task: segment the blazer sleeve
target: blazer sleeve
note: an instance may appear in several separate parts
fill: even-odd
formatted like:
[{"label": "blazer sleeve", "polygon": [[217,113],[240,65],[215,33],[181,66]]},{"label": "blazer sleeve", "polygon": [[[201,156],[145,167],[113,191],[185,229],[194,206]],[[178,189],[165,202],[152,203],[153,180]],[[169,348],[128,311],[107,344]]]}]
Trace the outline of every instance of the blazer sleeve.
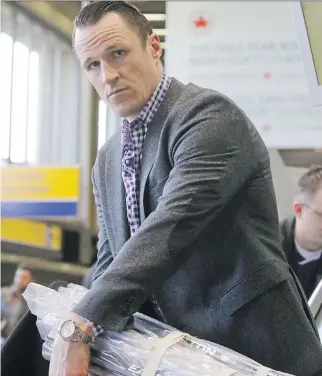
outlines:
[{"label": "blazer sleeve", "polygon": [[102,211],[102,207],[96,182],[97,178],[97,167],[95,164],[92,170],[92,176],[93,192],[96,206],[97,214],[98,228],[99,226],[98,240],[97,249],[98,249],[96,265],[95,270],[93,274],[92,280],[93,282],[102,274],[107,270],[113,260],[112,254],[110,248],[106,230]]},{"label": "blazer sleeve", "polygon": [[105,272],[94,282],[93,287],[75,309],[76,313],[94,322],[112,330],[120,331],[124,329],[131,315],[137,311],[145,300],[153,294],[182,264],[194,250],[191,246],[208,224],[220,215],[224,207],[256,170],[257,173],[259,163],[253,149],[253,136],[248,119],[236,106],[225,99],[220,99],[213,109],[197,119],[194,115],[198,109],[191,105],[191,116],[183,119],[170,150],[173,160],[173,168],[165,185],[156,210],[147,217],[138,230],[125,244]]}]

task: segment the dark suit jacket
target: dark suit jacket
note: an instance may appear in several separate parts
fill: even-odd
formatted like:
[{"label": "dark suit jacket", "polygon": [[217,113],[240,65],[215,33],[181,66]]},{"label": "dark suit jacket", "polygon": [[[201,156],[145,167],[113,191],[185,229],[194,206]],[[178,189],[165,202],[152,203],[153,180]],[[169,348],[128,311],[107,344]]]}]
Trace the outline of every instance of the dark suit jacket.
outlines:
[{"label": "dark suit jacket", "polygon": [[[282,239],[282,244],[283,250],[290,265],[293,269],[302,283],[301,278],[298,272],[298,263],[296,255],[296,250],[294,241],[295,217],[283,219],[280,223],[280,227]],[[305,292],[308,300],[322,278],[322,257],[320,259],[317,263],[316,268],[313,272],[306,286],[303,286]]]},{"label": "dark suit jacket", "polygon": [[142,225],[130,239],[125,206],[125,194],[121,174],[122,147],[119,132],[99,151],[93,171],[93,183],[100,231],[99,240],[98,262],[92,288],[75,310],[80,315],[113,330],[123,330],[132,314],[137,311],[148,298],[155,302],[160,319],[183,331],[224,345],[249,356],[271,367],[305,376],[322,374],[322,350],[304,298],[299,292],[282,251],[279,235],[279,225],[268,152],[257,131],[245,114],[229,99],[217,92],[200,88],[192,84],[186,86],[173,79],[165,99],[149,125],[143,152],[140,185],[140,213]]}]

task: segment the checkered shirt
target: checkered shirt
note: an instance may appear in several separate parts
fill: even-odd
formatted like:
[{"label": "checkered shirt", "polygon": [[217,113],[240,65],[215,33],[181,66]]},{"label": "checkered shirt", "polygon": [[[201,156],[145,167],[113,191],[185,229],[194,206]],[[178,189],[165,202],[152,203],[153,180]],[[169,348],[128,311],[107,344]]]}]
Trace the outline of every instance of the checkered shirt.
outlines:
[{"label": "checkered shirt", "polygon": [[147,133],[148,125],[157,111],[165,96],[171,81],[171,79],[164,74],[163,74],[157,88],[150,99],[142,109],[138,117],[134,119],[131,123],[126,119],[123,120],[122,137],[123,154],[122,163],[122,176],[126,194],[126,200],[127,216],[131,234],[132,236],[140,226],[139,205],[140,168],[142,159],[142,153],[144,141]]},{"label": "checkered shirt", "polygon": [[[133,235],[140,226],[139,203],[140,171],[144,141],[147,133],[148,125],[157,111],[164,99],[172,79],[163,73],[158,86],[149,100],[143,108],[137,118],[130,122],[126,119],[123,120],[122,134],[121,141],[123,147],[122,168],[122,177],[126,193],[126,201],[127,215],[131,236]],[[95,324],[90,324],[95,336],[99,335],[105,329]]]}]

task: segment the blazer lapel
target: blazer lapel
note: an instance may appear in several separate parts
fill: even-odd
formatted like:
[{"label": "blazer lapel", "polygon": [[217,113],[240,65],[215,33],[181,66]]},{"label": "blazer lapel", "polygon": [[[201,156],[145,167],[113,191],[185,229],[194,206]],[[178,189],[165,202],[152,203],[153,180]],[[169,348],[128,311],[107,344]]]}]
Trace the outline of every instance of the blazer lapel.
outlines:
[{"label": "blazer lapel", "polygon": [[126,205],[125,190],[122,178],[122,172],[121,168],[122,160],[122,153],[121,138],[119,135],[113,144],[113,147],[109,150],[112,151],[108,154],[106,162],[107,174],[106,172],[107,180],[106,184],[107,188],[107,195],[109,203],[110,216],[114,234],[116,252],[118,252],[129,238],[130,234],[126,211]]},{"label": "blazer lapel", "polygon": [[175,79],[173,78],[166,95],[164,99],[149,125],[145,141],[144,142],[142,157],[141,167],[139,203],[140,209],[140,215],[141,223],[145,220],[146,216],[144,208],[144,196],[147,179],[154,163],[159,145],[160,137],[163,127],[172,108],[183,89],[184,85]]},{"label": "blazer lapel", "polygon": [[154,163],[158,147],[161,132],[163,124],[162,120],[158,125],[154,120],[148,125],[148,129],[144,143],[142,155],[140,183],[139,203],[140,209],[140,219],[142,223],[146,217],[146,214],[144,208],[144,196],[145,188],[148,176],[152,167]]}]

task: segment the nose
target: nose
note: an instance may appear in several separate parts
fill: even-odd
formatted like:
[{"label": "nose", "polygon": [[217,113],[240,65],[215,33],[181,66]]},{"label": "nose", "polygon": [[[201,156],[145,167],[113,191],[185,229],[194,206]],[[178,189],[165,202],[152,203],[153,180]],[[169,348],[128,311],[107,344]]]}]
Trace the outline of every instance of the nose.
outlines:
[{"label": "nose", "polygon": [[112,67],[104,61],[105,62],[101,63],[101,69],[102,83],[105,84],[111,85],[112,84],[117,80],[119,76],[118,71],[114,68]]}]

